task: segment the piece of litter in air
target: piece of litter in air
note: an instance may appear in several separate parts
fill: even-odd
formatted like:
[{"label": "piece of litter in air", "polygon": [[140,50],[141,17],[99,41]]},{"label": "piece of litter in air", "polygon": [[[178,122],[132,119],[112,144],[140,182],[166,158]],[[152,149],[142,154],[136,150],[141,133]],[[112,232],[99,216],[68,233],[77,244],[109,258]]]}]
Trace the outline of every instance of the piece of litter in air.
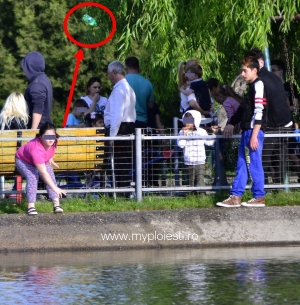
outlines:
[{"label": "piece of litter in air", "polygon": [[83,14],[82,20],[83,20],[91,26],[97,26],[97,23],[95,19],[90,16],[86,14],[84,16]]}]

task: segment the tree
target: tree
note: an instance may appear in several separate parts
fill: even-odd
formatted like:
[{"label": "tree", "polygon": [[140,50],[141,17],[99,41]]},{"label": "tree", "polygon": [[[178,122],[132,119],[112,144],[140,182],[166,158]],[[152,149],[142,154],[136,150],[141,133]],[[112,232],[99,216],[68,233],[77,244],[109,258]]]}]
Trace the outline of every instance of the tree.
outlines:
[{"label": "tree", "polygon": [[[175,88],[178,63],[189,58],[197,58],[204,67],[204,77],[214,76],[230,84],[240,67],[240,60],[248,48],[255,46],[264,49],[269,43],[271,53],[281,57],[283,52],[278,52],[278,44],[282,33],[287,33],[294,36],[295,24],[294,16],[299,10],[299,1],[289,0],[263,0],[259,1],[229,0],[225,1],[213,0],[208,1],[202,0],[185,0],[181,1],[169,0],[162,0],[158,1],[150,0],[133,1],[129,4],[127,0],[120,1],[124,7],[124,17],[127,21],[120,39],[121,57],[123,58],[128,52],[132,51],[133,42],[137,40],[141,41],[147,50],[149,56],[147,60],[150,64],[148,74],[154,76],[157,85],[162,83],[168,88]],[[159,91],[158,95],[162,100],[167,101],[171,91]],[[276,21],[273,17],[277,15],[285,16],[283,21]],[[292,41],[288,35],[288,41]]]},{"label": "tree", "polygon": [[[122,62],[127,56],[134,55],[140,59],[142,74],[149,78],[154,85],[156,101],[160,104],[164,121],[170,126],[172,116],[178,115],[179,99],[177,80],[177,70],[179,62],[192,58],[200,60],[204,70],[204,78],[215,77],[230,84],[239,70],[240,60],[246,50],[254,46],[264,48],[268,42],[272,58],[285,58],[282,43],[282,36],[285,32],[291,63],[294,59],[295,75],[296,81],[300,76],[300,67],[297,55],[299,42],[298,21],[294,21],[294,16],[299,10],[299,0],[229,0],[225,1],[209,0],[102,0],[101,4],[107,6],[114,14],[117,20],[117,30],[112,40],[104,46],[96,49],[84,49],[85,57],[81,64],[74,95],[75,99],[85,94],[85,85],[90,76],[101,76],[108,95],[112,86],[107,79],[105,71],[107,65],[110,61],[118,59]],[[79,48],[68,40],[63,30],[63,21],[68,10],[82,1],[76,0],[25,0],[21,2],[10,0],[0,0],[1,11],[0,20],[2,27],[0,31],[0,60],[1,64],[0,77],[0,99],[2,103],[13,90],[24,92],[27,80],[20,68],[20,62],[26,53],[35,50],[39,51],[44,55],[46,62],[46,72],[54,86],[54,105],[53,118],[58,127],[62,122],[73,74],[75,63],[74,55]],[[107,14],[96,8],[92,7],[78,10],[69,19],[70,32],[79,40],[93,42],[103,38],[110,30],[111,24]],[[93,29],[81,19],[86,12],[98,21],[99,27]],[[277,16],[284,16],[283,20],[272,19]]]},{"label": "tree", "polygon": [[[75,64],[74,54],[80,49],[68,40],[63,30],[63,21],[68,10],[79,2],[74,0],[69,1],[63,0],[26,0],[17,4],[11,0],[0,0],[1,7],[4,8],[0,17],[1,22],[4,26],[0,32],[0,47],[1,53],[0,58],[3,65],[0,73],[0,82],[2,89],[0,93],[0,97],[2,101],[14,90],[24,92],[26,86],[27,80],[21,69],[20,61],[30,51],[39,51],[45,57],[46,65],[46,72],[52,82],[54,94],[54,108],[52,116],[55,124],[60,127],[63,119],[66,104],[73,75]],[[96,75],[100,75],[104,76],[103,68],[106,64],[106,60],[113,58],[106,53],[106,49],[111,50],[111,44],[103,48],[93,49],[84,49],[85,59],[81,64],[79,75],[74,96],[75,99],[85,94],[85,85],[89,77]],[[71,29],[75,27],[74,35],[83,41],[85,36],[85,25],[80,11],[77,11],[78,16],[74,15],[69,25]],[[107,81],[107,86],[110,86]]]}]

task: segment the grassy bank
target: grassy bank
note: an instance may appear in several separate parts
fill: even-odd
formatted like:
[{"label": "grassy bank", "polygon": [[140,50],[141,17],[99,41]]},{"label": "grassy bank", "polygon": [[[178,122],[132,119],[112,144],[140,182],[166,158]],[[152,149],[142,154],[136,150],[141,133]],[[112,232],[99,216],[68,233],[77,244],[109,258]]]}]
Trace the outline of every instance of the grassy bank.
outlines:
[{"label": "grassy bank", "polygon": [[[83,199],[79,198],[67,198],[61,200],[61,205],[63,208],[65,213],[82,212],[119,212],[132,211],[153,210],[174,209],[197,208],[215,208],[215,203],[223,200],[228,197],[228,192],[225,192],[208,195],[191,195],[184,197],[167,197],[151,195],[145,196],[142,203],[138,203],[134,200],[118,198],[115,202],[113,198],[107,197],[101,197],[96,199],[91,196]],[[300,205],[300,191],[291,191],[287,193],[284,191],[275,191],[267,194],[266,199],[267,206],[275,206]],[[17,204],[7,199],[0,201],[0,214],[21,213],[27,213],[27,203],[25,198],[21,204]],[[36,208],[39,213],[52,213],[53,209],[51,201],[46,200],[41,200],[36,202]],[[247,200],[251,198],[251,194],[248,190],[244,195],[243,199]]]}]

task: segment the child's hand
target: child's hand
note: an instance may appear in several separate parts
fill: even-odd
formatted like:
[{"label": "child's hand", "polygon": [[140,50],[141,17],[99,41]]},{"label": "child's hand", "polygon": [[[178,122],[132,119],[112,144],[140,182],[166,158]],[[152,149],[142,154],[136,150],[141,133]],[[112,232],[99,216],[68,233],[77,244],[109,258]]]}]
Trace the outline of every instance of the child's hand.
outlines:
[{"label": "child's hand", "polygon": [[82,122],[74,127],[78,128],[86,128],[87,126],[85,122]]},{"label": "child's hand", "polygon": [[212,133],[217,134],[219,131],[219,126],[211,126]]},{"label": "child's hand", "polygon": [[95,111],[96,105],[100,98],[100,96],[97,92],[93,97],[92,99],[92,103],[89,109],[84,113],[83,117],[84,117],[88,114]]},{"label": "child's hand", "polygon": [[92,101],[94,102],[92,103],[97,103],[99,101],[100,97],[100,96],[97,92],[93,97]]},{"label": "child's hand", "polygon": [[183,86],[180,88],[180,92],[187,96],[188,96],[193,93],[195,92],[191,89],[187,90],[186,90],[185,86]]},{"label": "child's hand", "polygon": [[55,162],[54,161],[52,157],[49,161],[49,164],[52,166],[56,166],[54,167],[59,168],[58,164]]},{"label": "child's hand", "polygon": [[181,86],[183,87],[180,87],[180,93],[181,91],[184,95],[186,91],[186,90],[185,86]]},{"label": "child's hand", "polygon": [[184,126],[182,129],[184,133],[184,135],[187,135],[187,133],[193,130],[190,126]]}]

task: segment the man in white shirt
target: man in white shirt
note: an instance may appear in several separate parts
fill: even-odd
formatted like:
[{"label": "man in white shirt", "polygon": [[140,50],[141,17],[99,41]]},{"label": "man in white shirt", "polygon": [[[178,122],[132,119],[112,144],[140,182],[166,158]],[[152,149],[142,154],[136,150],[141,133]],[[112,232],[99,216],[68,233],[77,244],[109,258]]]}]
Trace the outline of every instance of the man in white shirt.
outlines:
[{"label": "man in white shirt", "polygon": [[[113,85],[113,90],[110,95],[104,112],[104,121],[105,127],[110,127],[110,136],[125,135],[133,134],[135,130],[134,123],[136,119],[136,112],[135,108],[136,98],[135,94],[125,78],[125,73],[123,64],[117,61],[113,61],[108,65],[107,76]],[[132,168],[133,145],[131,140],[124,140],[122,141],[115,141],[110,143],[114,145],[114,157],[116,181],[118,187],[130,187],[131,178],[129,174]]]}]

